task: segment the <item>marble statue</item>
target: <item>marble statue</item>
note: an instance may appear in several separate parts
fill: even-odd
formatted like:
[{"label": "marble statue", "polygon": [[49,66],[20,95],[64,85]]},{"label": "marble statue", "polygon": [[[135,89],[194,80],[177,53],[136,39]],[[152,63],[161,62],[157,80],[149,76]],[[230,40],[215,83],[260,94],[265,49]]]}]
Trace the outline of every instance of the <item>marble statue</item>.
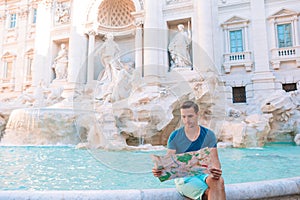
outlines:
[{"label": "marble statue", "polygon": [[111,99],[112,102],[118,101],[126,98],[129,97],[130,93],[132,89],[133,78],[133,74],[134,68],[133,63],[125,63],[119,73],[112,92]]},{"label": "marble statue", "polygon": [[178,27],[178,31],[175,35],[171,40],[169,44],[168,49],[170,53],[171,59],[171,68],[178,67],[191,67],[190,46],[191,42],[191,38],[190,29],[186,32],[185,32],[183,24],[180,24],[176,27]]},{"label": "marble statue", "polygon": [[59,52],[58,53],[57,57],[55,58],[54,63],[52,68],[54,69],[56,77],[56,79],[66,79],[67,77],[68,58],[68,53],[65,44],[63,44],[65,43],[61,44],[61,48]]},{"label": "marble statue", "polygon": [[98,77],[98,94],[96,95],[96,99],[110,101],[111,99],[111,94],[113,93],[113,89],[115,85],[118,80],[119,72],[120,74],[121,69],[123,69],[123,65],[120,61],[119,59],[119,55],[120,49],[118,45],[114,40],[114,36],[110,33],[108,33],[105,37],[106,39],[102,46],[100,47],[99,51],[101,59],[101,62],[104,68]]},{"label": "marble statue", "polygon": [[120,50],[118,45],[114,40],[114,36],[110,33],[105,36],[106,38],[105,42],[103,44],[100,48],[99,50],[101,58],[101,62],[104,68],[104,69],[100,75],[99,74],[98,80],[101,82],[109,82],[117,80],[118,73],[121,68],[121,63],[119,60],[119,54]]}]

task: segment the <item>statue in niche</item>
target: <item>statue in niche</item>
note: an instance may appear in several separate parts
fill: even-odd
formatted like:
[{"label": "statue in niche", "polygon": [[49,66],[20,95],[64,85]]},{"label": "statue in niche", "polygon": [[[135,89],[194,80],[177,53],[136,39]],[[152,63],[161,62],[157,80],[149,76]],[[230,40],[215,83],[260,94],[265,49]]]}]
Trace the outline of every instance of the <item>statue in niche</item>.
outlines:
[{"label": "statue in niche", "polygon": [[119,59],[119,55],[120,49],[118,45],[114,40],[114,36],[110,33],[107,33],[105,37],[105,41],[99,50],[102,66],[103,64],[104,70],[99,74],[98,78],[99,84],[101,87],[97,88],[102,91],[100,91],[99,95],[97,95],[96,99],[106,99],[106,97],[110,97],[112,93],[113,89],[114,86],[118,79],[119,73],[123,66]]},{"label": "statue in niche", "polygon": [[178,31],[175,35],[171,40],[168,47],[171,59],[170,61],[171,65],[170,67],[172,68],[181,67],[191,67],[192,70],[192,66],[190,54],[191,34],[189,28],[188,28],[187,32],[185,32],[183,24],[180,24],[176,27],[178,27]]},{"label": "statue in niche", "polygon": [[116,80],[117,78],[118,73],[122,66],[121,62],[119,60],[119,54],[120,50],[118,44],[114,41],[114,37],[112,34],[108,34],[104,37],[106,37],[106,39],[102,46],[101,46],[99,50],[101,58],[101,62],[104,68],[104,69],[100,75],[98,76],[98,80],[101,82],[111,82]]},{"label": "statue in niche", "polygon": [[68,58],[68,53],[65,44],[61,44],[61,48],[59,52],[58,53],[57,57],[55,58],[54,63],[52,68],[54,69],[56,77],[56,79],[66,79],[67,77]]}]

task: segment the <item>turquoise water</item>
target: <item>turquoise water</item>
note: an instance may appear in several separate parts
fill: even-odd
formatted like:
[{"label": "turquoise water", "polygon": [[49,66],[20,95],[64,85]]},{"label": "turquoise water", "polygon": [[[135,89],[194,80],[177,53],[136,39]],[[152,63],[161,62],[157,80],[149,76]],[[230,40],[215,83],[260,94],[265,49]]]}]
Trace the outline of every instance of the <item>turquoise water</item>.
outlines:
[{"label": "turquoise water", "polygon": [[[137,189],[160,188],[167,188],[174,187],[173,181],[167,181],[162,183],[156,178],[152,176],[151,169],[153,165],[150,156],[151,153],[160,154],[164,154],[164,151],[152,152],[141,151],[131,152],[106,152],[102,150],[97,150],[93,151],[76,149],[72,146],[24,146],[18,147],[0,146],[0,190],[94,190],[117,189]],[[272,144],[263,148],[247,149],[219,149],[219,155],[222,165],[224,178],[226,183],[235,183],[286,178],[300,176],[300,146],[277,144]]]}]

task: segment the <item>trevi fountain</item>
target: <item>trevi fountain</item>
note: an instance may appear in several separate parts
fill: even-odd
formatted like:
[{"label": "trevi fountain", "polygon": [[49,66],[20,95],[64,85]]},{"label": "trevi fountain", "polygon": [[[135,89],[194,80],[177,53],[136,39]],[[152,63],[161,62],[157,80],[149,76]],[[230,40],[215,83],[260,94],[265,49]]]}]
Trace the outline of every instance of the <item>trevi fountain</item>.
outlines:
[{"label": "trevi fountain", "polygon": [[[299,62],[298,45],[290,50],[277,48],[278,54],[272,54],[271,61],[261,53],[268,49],[265,43],[258,44],[254,40],[261,41],[274,32],[261,31],[261,21],[265,16],[265,6],[263,2],[251,0],[241,3],[249,6],[252,35],[247,35],[250,31],[248,17],[226,16],[225,11],[231,5],[240,4],[234,1],[223,1],[201,2],[189,0],[143,1],[118,0],[65,1],[33,1],[28,13],[37,18],[33,28],[26,36],[30,38],[28,44],[34,51],[28,50],[28,58],[32,58],[32,71],[29,83],[20,81],[23,75],[14,77],[15,85],[7,83],[1,85],[0,108],[0,146],[58,146],[70,145],[76,149],[116,151],[164,150],[170,133],[181,125],[179,106],[184,100],[194,100],[200,107],[200,123],[216,132],[219,148],[261,148],[270,143],[283,143],[300,145],[300,101],[299,78]],[[291,9],[276,5],[280,8],[268,14],[267,20],[274,26],[277,20],[290,20],[297,18],[292,27],[297,29],[299,15]],[[242,28],[245,39],[242,54],[235,52],[227,53],[229,47],[225,48],[226,52],[221,53],[221,46],[231,45],[233,34],[237,27]],[[236,87],[246,88],[247,96],[246,101],[236,102],[230,91]],[[297,88],[287,92],[276,84],[282,79],[294,80]],[[1,59],[9,64],[12,58],[17,60],[9,50]],[[16,36],[11,28],[5,37],[8,45]],[[280,70],[293,68],[295,64],[295,69],[288,79],[285,73],[279,74]],[[4,71],[9,78],[9,66]],[[294,37],[298,44],[299,34]],[[233,189],[228,194],[236,195]],[[225,40],[218,44],[224,35]],[[255,14],[257,9],[263,13]],[[258,52],[254,54],[248,48]],[[29,43],[34,38],[35,43]],[[18,69],[13,70],[18,74]],[[270,4],[272,8],[277,6]]]}]

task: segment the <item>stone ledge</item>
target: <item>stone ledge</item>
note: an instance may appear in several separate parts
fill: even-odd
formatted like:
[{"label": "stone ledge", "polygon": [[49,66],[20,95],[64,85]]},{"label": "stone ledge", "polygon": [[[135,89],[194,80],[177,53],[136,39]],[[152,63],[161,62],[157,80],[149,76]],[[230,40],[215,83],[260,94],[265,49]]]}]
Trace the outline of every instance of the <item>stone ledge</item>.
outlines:
[{"label": "stone ledge", "polygon": [[[54,200],[63,199],[70,200],[68,199],[85,200],[104,200],[108,199],[117,200],[117,199],[124,200],[153,200],[157,199],[162,200],[184,200],[185,198],[178,194],[175,188],[168,188],[166,189],[155,189],[133,190],[99,190],[67,191],[0,191],[0,199],[11,200],[19,199],[34,200]],[[255,182],[232,184],[227,184],[225,187],[227,200],[253,200],[257,199],[264,200],[295,200],[300,199],[300,177],[293,178],[281,179],[276,180]]]}]

